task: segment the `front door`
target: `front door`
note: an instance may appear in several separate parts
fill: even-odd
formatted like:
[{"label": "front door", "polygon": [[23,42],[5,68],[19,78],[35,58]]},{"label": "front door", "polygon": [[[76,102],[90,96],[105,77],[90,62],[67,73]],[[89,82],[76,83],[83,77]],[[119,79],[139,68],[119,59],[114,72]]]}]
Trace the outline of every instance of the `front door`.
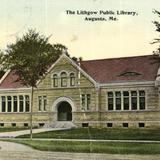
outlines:
[{"label": "front door", "polygon": [[72,110],[71,105],[67,102],[63,101],[65,102],[61,102],[58,107],[58,121],[72,121]]}]

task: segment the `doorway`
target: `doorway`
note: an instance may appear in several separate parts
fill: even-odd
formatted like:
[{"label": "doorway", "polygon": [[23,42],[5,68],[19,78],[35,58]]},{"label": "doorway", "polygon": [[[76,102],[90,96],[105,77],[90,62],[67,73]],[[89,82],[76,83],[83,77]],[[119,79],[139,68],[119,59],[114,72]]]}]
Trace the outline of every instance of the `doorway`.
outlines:
[{"label": "doorway", "polygon": [[72,121],[72,108],[70,104],[68,102],[64,101],[62,102],[60,102],[58,106],[58,114],[57,116],[58,118],[57,117],[58,121]]}]

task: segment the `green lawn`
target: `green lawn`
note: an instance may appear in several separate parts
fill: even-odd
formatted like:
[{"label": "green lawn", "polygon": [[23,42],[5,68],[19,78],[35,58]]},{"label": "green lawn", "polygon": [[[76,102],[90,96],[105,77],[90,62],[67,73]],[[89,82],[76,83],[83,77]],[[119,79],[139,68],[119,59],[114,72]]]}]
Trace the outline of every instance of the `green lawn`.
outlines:
[{"label": "green lawn", "polygon": [[[46,138],[71,139],[106,139],[111,140],[115,139],[124,140],[160,140],[160,129],[108,129],[102,128],[104,129],[92,128],[79,128],[75,129],[59,131],[53,131],[45,132],[41,133],[33,134],[33,138]],[[24,136],[20,136],[17,138],[29,138],[29,135],[25,135]]]},{"label": "green lawn", "polygon": [[160,144],[158,143],[126,143],[112,142],[114,143],[108,142],[86,142],[60,141],[52,141],[30,140],[12,140],[12,142],[15,142],[24,144],[32,147],[39,150],[46,151],[55,151],[70,152],[74,152],[99,153],[118,154],[160,154]]},{"label": "green lawn", "polygon": [[[87,142],[83,141],[79,142],[75,141],[55,141],[49,140],[51,141],[45,140],[26,140],[16,139],[15,142],[25,144],[30,146],[36,149],[44,151],[52,151],[73,152],[85,152],[90,153],[88,152],[99,153],[121,154],[160,154],[160,143],[139,143],[133,142],[135,143],[121,142]],[[160,140],[160,129],[131,129],[105,128],[101,129],[95,128],[78,128],[76,129],[56,131],[52,131],[34,134],[33,133],[33,138],[54,138],[61,139],[59,138],[66,139],[106,139],[110,140],[114,139],[125,140]],[[17,138],[29,138],[29,135],[25,135],[24,136],[20,136]]]}]

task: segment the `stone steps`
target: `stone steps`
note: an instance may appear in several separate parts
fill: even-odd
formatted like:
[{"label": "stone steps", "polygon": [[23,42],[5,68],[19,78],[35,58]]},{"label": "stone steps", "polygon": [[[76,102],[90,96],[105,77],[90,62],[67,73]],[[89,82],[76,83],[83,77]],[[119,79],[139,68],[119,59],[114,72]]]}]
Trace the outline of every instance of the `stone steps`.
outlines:
[{"label": "stone steps", "polygon": [[73,122],[69,121],[56,121],[58,122],[49,123],[45,124],[44,127],[45,128],[65,128],[63,129],[67,128],[66,129],[76,128],[77,127]]}]

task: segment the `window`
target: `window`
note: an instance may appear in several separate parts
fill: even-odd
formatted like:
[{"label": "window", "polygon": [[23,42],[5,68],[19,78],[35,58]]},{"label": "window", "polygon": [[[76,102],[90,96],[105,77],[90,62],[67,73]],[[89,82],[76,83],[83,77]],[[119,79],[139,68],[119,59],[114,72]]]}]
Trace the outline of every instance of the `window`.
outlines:
[{"label": "window", "polygon": [[61,75],[61,87],[66,87],[67,85],[67,74],[64,72],[62,72]]},{"label": "window", "polygon": [[30,104],[29,97],[27,94],[25,97],[25,111],[28,112],[29,112],[30,109],[29,108]]},{"label": "window", "polygon": [[53,74],[52,81],[53,88],[54,87],[59,87],[60,84],[60,87],[67,87],[68,85],[71,86],[75,86],[76,84],[76,77],[74,72],[73,74],[73,72],[69,74],[68,72],[64,71],[63,70],[60,74],[60,75],[59,77],[59,73],[57,73]]},{"label": "window", "polygon": [[8,109],[8,112],[11,112],[11,96],[7,96]]},{"label": "window", "polygon": [[111,123],[107,123],[107,127],[113,127],[113,124]]},{"label": "window", "polygon": [[39,123],[39,127],[42,127],[46,124],[43,123]]},{"label": "window", "polygon": [[112,91],[107,92],[108,108],[108,110],[128,110],[126,111],[131,110],[145,110],[145,91],[143,90],[138,91],[132,90],[134,91],[116,91],[112,92]]},{"label": "window", "polygon": [[89,127],[89,123],[82,123],[82,127]]},{"label": "window", "polygon": [[38,111],[41,111],[42,107],[42,97],[40,96],[38,96]]},{"label": "window", "polygon": [[46,96],[43,96],[43,103],[44,111],[46,111],[47,101],[47,100]]},{"label": "window", "polygon": [[139,91],[139,106],[140,110],[144,110],[145,108],[145,91]]},{"label": "window", "polygon": [[123,127],[126,128],[128,128],[128,123],[123,123]]},{"label": "window", "polygon": [[81,100],[82,110],[85,109],[85,94],[82,94],[81,96]]},{"label": "window", "polygon": [[47,97],[45,96],[38,96],[38,111],[46,111],[47,101]]},{"label": "window", "polygon": [[20,95],[19,98],[19,111],[22,112],[23,112],[24,106],[23,100],[24,100],[22,95]]},{"label": "window", "polygon": [[11,96],[7,95],[9,96],[1,96],[1,112],[29,112],[29,108],[30,104],[29,95],[23,95],[15,96]]},{"label": "window", "polygon": [[75,86],[75,75],[76,74],[72,73],[70,75],[70,86]]},{"label": "window", "polygon": [[108,110],[113,110],[113,92],[108,92]]},{"label": "window", "polygon": [[84,109],[89,110],[90,108],[91,98],[91,94],[82,94],[81,96],[81,100],[82,110],[86,110]]},{"label": "window", "polygon": [[126,71],[128,72],[124,72],[119,75],[120,76],[138,76],[142,74],[139,73],[131,71]]},{"label": "window", "polygon": [[89,94],[85,95],[87,96],[87,105],[86,109],[89,110],[90,108],[90,103],[91,95]]},{"label": "window", "polygon": [[54,74],[53,77],[53,87],[58,87],[58,78],[57,74]]},{"label": "window", "polygon": [[123,91],[123,97],[124,105],[123,103],[124,107],[124,110],[129,110],[129,92],[127,91]]},{"label": "window", "polygon": [[12,123],[12,127],[16,127],[16,123]]},{"label": "window", "polygon": [[137,110],[137,91],[131,91],[131,109],[133,110]]},{"label": "window", "polygon": [[139,123],[139,127],[141,128],[145,127],[145,123]]},{"label": "window", "polygon": [[16,127],[16,123],[12,123],[12,125],[11,123],[12,127]]},{"label": "window", "polygon": [[4,123],[0,123],[0,126],[3,127],[4,127]]},{"label": "window", "polygon": [[18,105],[17,100],[17,96],[13,96],[13,112],[17,112],[18,111],[17,108]]},{"label": "window", "polygon": [[121,110],[121,92],[115,92],[116,98],[116,110]]},{"label": "window", "polygon": [[28,123],[24,123],[24,127],[28,127],[29,126]]},{"label": "window", "polygon": [[4,96],[1,97],[2,103],[2,112],[5,112],[6,110],[6,97]]}]

